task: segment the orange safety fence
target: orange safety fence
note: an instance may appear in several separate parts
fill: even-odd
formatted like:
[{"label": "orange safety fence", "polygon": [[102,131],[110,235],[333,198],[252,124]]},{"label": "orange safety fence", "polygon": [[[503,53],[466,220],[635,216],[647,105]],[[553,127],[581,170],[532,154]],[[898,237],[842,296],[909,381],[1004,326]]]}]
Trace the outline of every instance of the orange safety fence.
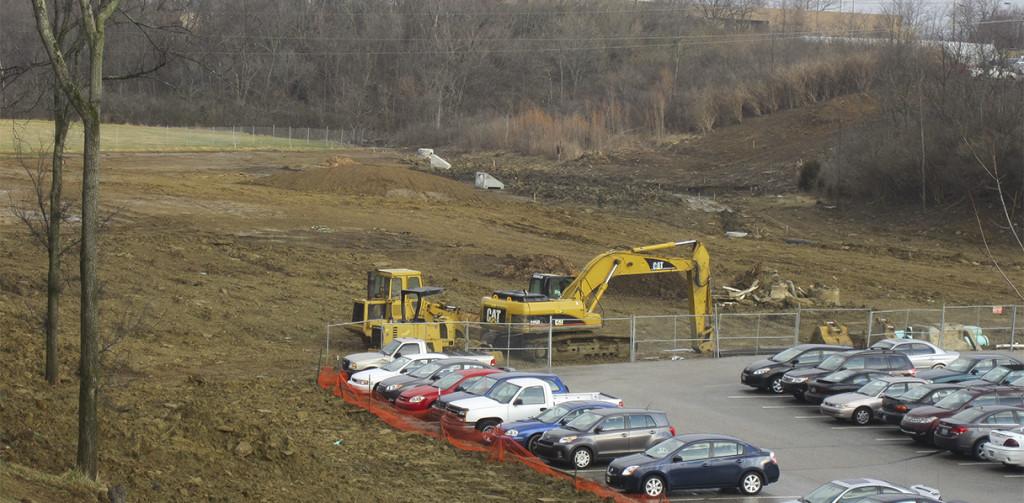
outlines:
[{"label": "orange safety fence", "polygon": [[[652,499],[629,496],[597,482],[577,477],[572,474],[553,468],[512,439],[502,436],[500,431],[484,433],[469,426],[450,414],[443,414],[438,421],[432,421],[430,411],[405,411],[392,407],[388,402],[375,399],[372,394],[359,391],[349,386],[346,374],[325,366],[320,370],[317,380],[319,386],[350,404],[367,410],[390,426],[399,430],[413,432],[444,441],[461,450],[485,453],[489,460],[496,462],[517,462],[542,474],[572,482],[575,490],[588,492],[608,501],[627,503]],[[664,496],[657,501],[669,501]]]}]

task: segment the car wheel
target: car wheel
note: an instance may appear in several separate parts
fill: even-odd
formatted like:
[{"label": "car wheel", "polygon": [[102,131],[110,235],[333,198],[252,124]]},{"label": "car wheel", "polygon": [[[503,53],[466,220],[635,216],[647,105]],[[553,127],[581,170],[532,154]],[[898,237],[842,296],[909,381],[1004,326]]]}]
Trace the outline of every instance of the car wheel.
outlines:
[{"label": "car wheel", "polygon": [[984,447],[989,441],[988,437],[984,437],[974,443],[971,453],[974,458],[978,460],[984,460]]},{"label": "car wheel", "polygon": [[862,426],[866,425],[870,423],[872,418],[872,410],[868,407],[859,407],[854,411],[852,416],[853,422],[857,425]]},{"label": "car wheel", "polygon": [[494,420],[482,420],[477,423],[476,429],[482,432],[492,432],[499,423]]},{"label": "car wheel", "polygon": [[660,497],[665,494],[666,488],[664,480],[660,477],[656,475],[652,475],[644,478],[642,484],[643,494],[648,497]]},{"label": "car wheel", "polygon": [[744,495],[756,495],[763,489],[763,478],[758,472],[747,472],[740,478],[739,489]]},{"label": "car wheel", "polygon": [[775,377],[769,381],[768,388],[769,391],[775,394],[780,394],[784,393],[784,389],[781,381],[781,377]]},{"label": "car wheel", "polygon": [[940,369],[945,367],[946,365],[943,363],[937,363],[930,368],[935,369]]},{"label": "car wheel", "polygon": [[527,444],[527,448],[531,453],[535,453],[535,449],[538,441],[541,435],[540,434],[536,434],[528,438]]},{"label": "car wheel", "polygon": [[593,455],[589,448],[582,447],[572,451],[571,457],[573,465],[576,469],[586,469],[593,463]]}]

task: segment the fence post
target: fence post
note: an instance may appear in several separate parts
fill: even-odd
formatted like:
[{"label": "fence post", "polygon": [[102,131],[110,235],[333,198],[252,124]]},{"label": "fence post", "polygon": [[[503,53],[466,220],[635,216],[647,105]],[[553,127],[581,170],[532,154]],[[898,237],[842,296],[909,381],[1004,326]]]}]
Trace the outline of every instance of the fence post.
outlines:
[{"label": "fence post", "polygon": [[552,369],[553,359],[552,351],[553,353],[553,317],[549,315],[549,322],[547,343],[547,367],[550,373]]},{"label": "fence post", "polygon": [[307,127],[307,139],[306,143],[309,144],[310,142],[310,129],[311,128]]},{"label": "fence post", "polygon": [[1015,352],[1015,335],[1016,325],[1017,305],[1013,306],[1011,321],[1010,347],[1011,352]]},{"label": "fence post", "polygon": [[673,348],[674,350],[678,349],[677,334],[678,334],[677,330],[677,326],[678,316],[673,316]]},{"label": "fence post", "polygon": [[800,341],[801,312],[801,308],[798,304],[795,320],[794,335],[794,346],[799,345]]},{"label": "fence post", "polygon": [[232,132],[233,148],[237,149],[238,147],[237,141],[236,130],[235,126],[232,126]]},{"label": "fence post", "polygon": [[636,350],[635,346],[636,346],[635,319],[635,315],[631,314],[630,317],[630,323],[629,327],[630,333],[630,349],[629,354],[631,363],[636,361],[636,356],[635,354]]},{"label": "fence post", "polygon": [[465,351],[469,351],[470,344],[469,327],[469,321],[467,320],[463,322],[464,324],[464,333]]},{"label": "fence post", "polygon": [[713,306],[712,319],[712,323],[714,342],[714,347],[713,354],[715,358],[720,358],[720,313],[718,310],[717,305]]},{"label": "fence post", "polygon": [[506,352],[506,362],[510,362],[510,355],[511,347],[510,343],[511,335],[511,324],[510,321],[507,325],[507,329]]},{"label": "fence post", "polygon": [[759,355],[760,331],[761,318],[761,314],[757,312],[756,316],[755,331],[755,355]]},{"label": "fence post", "polygon": [[943,302],[941,313],[940,316],[939,333],[939,337],[940,347],[945,350],[944,343],[945,339],[945,314],[946,306]]},{"label": "fence post", "polygon": [[324,144],[325,146],[329,145],[329,136],[330,130],[329,132],[329,127],[328,125],[325,129]]},{"label": "fence post", "polygon": [[869,309],[868,324],[866,338],[866,347],[870,347],[873,329],[873,317],[874,311]]},{"label": "fence post", "polygon": [[289,146],[291,149],[292,145],[292,128],[289,124],[288,131]]}]

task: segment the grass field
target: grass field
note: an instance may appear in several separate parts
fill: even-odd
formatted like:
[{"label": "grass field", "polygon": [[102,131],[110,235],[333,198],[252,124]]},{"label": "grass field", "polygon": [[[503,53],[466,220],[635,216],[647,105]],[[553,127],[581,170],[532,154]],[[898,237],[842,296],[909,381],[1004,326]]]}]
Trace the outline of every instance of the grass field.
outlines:
[{"label": "grass field", "polygon": [[[137,152],[253,150],[319,150],[343,147],[344,132],[319,129],[276,127],[230,127],[208,128],[165,127],[116,124],[103,124],[101,143],[104,151]],[[19,151],[49,151],[52,147],[53,123],[49,121],[2,119],[0,123],[0,153],[11,153]],[[71,129],[67,148],[74,153],[82,150],[83,130],[80,123],[74,123]]]}]

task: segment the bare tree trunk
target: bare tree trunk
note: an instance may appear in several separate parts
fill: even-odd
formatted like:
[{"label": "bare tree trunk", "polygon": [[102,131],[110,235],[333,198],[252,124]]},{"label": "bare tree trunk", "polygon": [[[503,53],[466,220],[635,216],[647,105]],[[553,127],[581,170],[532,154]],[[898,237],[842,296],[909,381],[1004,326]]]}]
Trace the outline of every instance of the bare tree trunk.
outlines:
[{"label": "bare tree trunk", "polygon": [[61,234],[61,225],[63,217],[62,196],[62,180],[66,140],[69,127],[69,111],[58,82],[54,82],[54,138],[51,173],[51,185],[49,197],[49,220],[47,246],[48,260],[46,333],[45,378],[50,385],[57,384],[59,377],[58,361],[59,359],[58,346],[60,298],[62,291],[61,257],[62,253]]},{"label": "bare tree trunk", "polygon": [[87,100],[82,91],[82,87],[70,71],[64,54],[50,26],[47,0],[32,0],[37,29],[61,89],[82,120],[85,132],[82,198],[82,218],[80,250],[81,295],[79,424],[76,468],[93,481],[98,477],[98,430],[97,399],[99,376],[99,339],[97,261],[98,199],[100,159],[100,126],[103,83],[103,67],[106,23],[119,6],[121,0],[111,0],[94,6],[93,0],[78,0],[80,19],[89,52],[89,90]]}]

